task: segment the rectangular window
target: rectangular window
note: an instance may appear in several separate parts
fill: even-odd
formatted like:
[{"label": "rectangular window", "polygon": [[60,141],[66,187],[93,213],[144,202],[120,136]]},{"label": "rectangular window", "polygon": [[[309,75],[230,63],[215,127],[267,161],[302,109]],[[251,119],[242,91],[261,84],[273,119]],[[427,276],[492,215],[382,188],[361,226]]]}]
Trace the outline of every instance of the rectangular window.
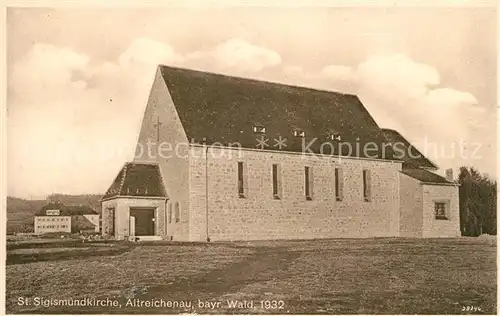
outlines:
[{"label": "rectangular window", "polygon": [[281,184],[280,173],[280,169],[278,164],[273,164],[272,167],[272,179],[273,191],[273,195],[274,199],[281,199]]},{"label": "rectangular window", "polygon": [[435,202],[434,205],[435,215],[435,219],[440,220],[447,220],[447,214],[446,209],[447,203],[443,202]]},{"label": "rectangular window", "polygon": [[238,162],[238,193],[240,198],[244,198],[245,196],[245,190],[244,171],[244,163],[242,162]]},{"label": "rectangular window", "polygon": [[336,200],[338,201],[342,201],[343,199],[343,172],[341,168],[335,168],[335,190]]},{"label": "rectangular window", "polygon": [[305,169],[305,196],[307,200],[312,200],[312,168],[308,166],[306,166]]},{"label": "rectangular window", "polygon": [[371,174],[369,170],[363,170],[363,193],[364,201],[371,201]]}]

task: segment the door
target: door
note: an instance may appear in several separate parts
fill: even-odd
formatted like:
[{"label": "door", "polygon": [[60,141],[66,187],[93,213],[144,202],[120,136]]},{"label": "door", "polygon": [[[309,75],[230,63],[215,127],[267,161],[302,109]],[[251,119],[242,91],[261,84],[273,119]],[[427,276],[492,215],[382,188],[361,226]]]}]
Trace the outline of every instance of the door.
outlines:
[{"label": "door", "polygon": [[130,216],[133,216],[135,219],[135,236],[151,236],[155,235],[155,208],[130,208]]}]

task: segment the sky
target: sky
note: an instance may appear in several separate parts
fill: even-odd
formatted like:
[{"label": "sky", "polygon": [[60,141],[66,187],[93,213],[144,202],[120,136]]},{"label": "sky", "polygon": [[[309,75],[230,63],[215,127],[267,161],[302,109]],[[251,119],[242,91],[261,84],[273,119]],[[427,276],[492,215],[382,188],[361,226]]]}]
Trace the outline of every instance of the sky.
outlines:
[{"label": "sky", "polygon": [[446,168],[454,168],[456,174],[461,165],[473,166],[496,179],[496,170],[497,53],[496,12],[495,7],[305,7],[297,8],[275,7],[176,7],[158,8],[115,8],[83,9],[7,8],[7,193],[10,197],[39,198],[52,193],[80,194],[105,192],[124,163],[132,159],[149,92],[157,64],[164,64],[264,80],[357,94],[380,127],[396,129],[439,166],[441,175]]}]

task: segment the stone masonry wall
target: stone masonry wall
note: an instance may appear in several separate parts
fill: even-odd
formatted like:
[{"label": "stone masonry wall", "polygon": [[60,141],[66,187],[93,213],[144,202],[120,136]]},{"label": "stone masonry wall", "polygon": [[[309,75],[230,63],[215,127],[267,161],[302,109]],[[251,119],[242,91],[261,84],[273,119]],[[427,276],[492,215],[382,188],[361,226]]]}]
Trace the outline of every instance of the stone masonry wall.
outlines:
[{"label": "stone masonry wall", "polygon": [[[458,186],[423,185],[423,237],[457,237],[461,235],[460,231],[459,204],[459,193]],[[435,219],[434,202],[443,202],[448,203],[448,207],[447,212],[448,220],[439,220]]]},{"label": "stone masonry wall", "polygon": [[[190,240],[206,240],[206,179],[208,179],[208,237],[212,240],[298,239],[350,237],[399,236],[399,190],[398,175],[402,165],[396,162],[359,159],[345,159],[339,160],[333,157],[247,150],[209,149],[208,166],[206,170],[204,148],[192,146],[190,164],[190,199],[191,211]],[[272,164],[280,164],[281,173],[282,193],[281,199],[275,200],[272,193]],[[238,193],[237,168],[238,161],[243,161],[246,166],[246,177],[247,189],[245,198],[240,198]],[[334,171],[337,166],[343,169],[343,201],[337,201],[335,195]],[[363,197],[362,180],[363,168],[371,171],[371,200],[367,203]],[[304,166],[312,167],[312,200],[307,200],[304,193]]]},{"label": "stone masonry wall", "polygon": [[423,205],[422,198],[422,186],[419,181],[400,172],[400,194],[401,198],[400,219],[400,237],[422,237],[423,214],[422,209]]},{"label": "stone masonry wall", "polygon": [[115,213],[116,211],[116,199],[111,199],[113,200],[107,200],[102,202],[101,205],[102,227],[101,234],[104,236],[114,236],[114,220],[113,215],[111,211],[111,209],[115,209]]}]

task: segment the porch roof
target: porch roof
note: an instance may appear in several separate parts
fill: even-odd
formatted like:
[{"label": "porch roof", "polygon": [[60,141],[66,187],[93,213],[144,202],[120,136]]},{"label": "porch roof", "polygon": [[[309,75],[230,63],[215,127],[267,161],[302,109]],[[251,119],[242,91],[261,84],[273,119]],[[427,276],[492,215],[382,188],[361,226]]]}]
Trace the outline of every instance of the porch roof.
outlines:
[{"label": "porch roof", "polygon": [[159,166],[157,164],[147,163],[128,162],[120,171],[115,179],[105,194],[101,199],[108,199],[113,197],[124,196],[151,197],[162,197],[167,198],[167,194],[163,184],[163,180],[161,175]]}]

